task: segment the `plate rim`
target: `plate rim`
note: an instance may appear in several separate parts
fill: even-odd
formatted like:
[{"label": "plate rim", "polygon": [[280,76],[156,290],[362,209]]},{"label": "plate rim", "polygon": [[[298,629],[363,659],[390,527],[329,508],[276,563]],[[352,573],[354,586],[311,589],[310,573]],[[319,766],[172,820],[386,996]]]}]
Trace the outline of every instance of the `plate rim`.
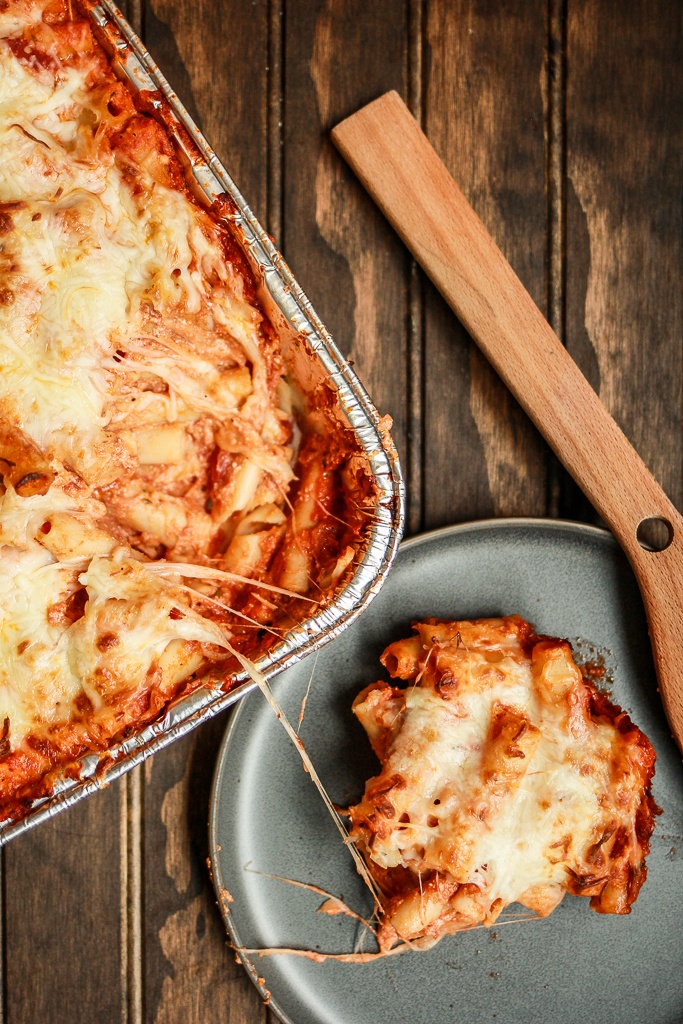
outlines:
[{"label": "plate rim", "polygon": [[[217,833],[218,821],[218,790],[221,785],[228,751],[248,704],[247,700],[240,700],[232,712],[217,754],[210,793],[208,829],[209,849],[209,868],[219,910],[228,934],[229,943],[264,1002],[277,1016],[283,1024],[298,1024],[281,1006],[262,982],[258,972],[248,955],[240,951],[243,945],[229,908],[229,904],[221,894],[221,890],[228,892],[222,876]],[[396,553],[396,561],[404,551],[442,538],[470,533],[477,531],[492,532],[520,527],[556,531],[589,537],[616,549],[622,550],[613,534],[606,528],[576,521],[546,517],[492,517],[480,520],[470,520],[425,531],[407,538],[401,542]],[[253,686],[248,693],[255,692]]]}]

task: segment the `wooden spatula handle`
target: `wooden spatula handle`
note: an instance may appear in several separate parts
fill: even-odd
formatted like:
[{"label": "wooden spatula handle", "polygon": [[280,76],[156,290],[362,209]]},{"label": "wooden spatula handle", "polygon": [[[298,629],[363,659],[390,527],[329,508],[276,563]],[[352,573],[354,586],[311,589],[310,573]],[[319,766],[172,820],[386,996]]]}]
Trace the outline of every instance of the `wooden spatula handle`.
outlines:
[{"label": "wooden spatula handle", "polygon": [[[669,721],[679,746],[683,749],[683,520],[577,367],[486,230],[397,93],[391,91],[339,124],[332,132],[333,141],[426,272],[620,542],[638,577],[647,613],[659,683]],[[654,516],[670,524],[672,541],[664,551],[655,552],[643,549],[636,535],[640,521]]]}]

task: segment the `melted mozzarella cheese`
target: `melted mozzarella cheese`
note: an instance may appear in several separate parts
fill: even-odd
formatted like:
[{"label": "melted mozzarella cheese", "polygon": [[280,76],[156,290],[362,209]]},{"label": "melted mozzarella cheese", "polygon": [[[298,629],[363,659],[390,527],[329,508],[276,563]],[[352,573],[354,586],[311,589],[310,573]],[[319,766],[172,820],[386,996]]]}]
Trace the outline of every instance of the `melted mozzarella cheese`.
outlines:
[{"label": "melted mozzarella cheese", "polygon": [[[499,663],[497,669],[505,678],[486,690],[463,694],[454,707],[432,691],[419,686],[407,690],[401,729],[384,770],[402,776],[407,788],[396,795],[399,814],[407,814],[411,823],[375,840],[372,859],[385,868],[409,861],[437,870],[450,868],[452,837],[447,835],[449,821],[458,820],[461,813],[476,816],[477,787],[472,782],[481,778],[492,720],[492,708],[503,705],[513,707],[541,731],[541,740],[518,786],[495,818],[495,830],[475,821],[467,827],[476,837],[458,880],[466,883],[476,868],[487,863],[492,892],[510,902],[532,885],[563,878],[562,867],[551,869],[544,855],[547,848],[560,831],[571,836],[578,849],[589,840],[600,801],[593,776],[581,776],[580,766],[609,751],[613,730],[607,725],[595,725],[582,743],[560,731],[554,709],[535,697],[530,664],[519,665],[511,659]],[[427,824],[429,818],[438,820],[433,826]]]},{"label": "melted mozzarella cheese", "polygon": [[[150,667],[159,663],[170,646],[175,652],[175,681],[197,668],[196,649],[186,648],[181,659],[178,642],[225,646],[225,632],[190,608],[185,593],[148,572],[96,524],[105,509],[70,477],[62,474],[46,494],[21,499],[10,486],[0,501],[0,727],[8,718],[11,749],[20,749],[30,735],[48,735],[51,729],[75,716],[79,698],[85,695],[96,713],[116,694],[126,694],[138,687],[144,688]],[[81,617],[71,622],[67,604],[80,589],[85,607]],[[116,635],[116,645],[98,643],[103,635]]]},{"label": "melted mozzarella cheese", "polygon": [[[218,245],[202,230],[200,213],[187,196],[152,179],[141,167],[134,169],[143,186],[144,202],[136,201],[111,150],[99,148],[92,154],[78,152],[78,133],[83,112],[89,110],[84,69],[65,69],[57,82],[48,72],[39,74],[21,64],[7,48],[0,46],[0,145],[4,153],[0,171],[0,202],[19,204],[8,210],[13,230],[5,236],[0,264],[6,284],[4,301],[0,306],[0,407],[46,452],[77,468],[88,481],[100,485],[117,476],[132,460],[121,438],[108,432],[112,365],[106,361],[119,349],[140,350],[144,330],[139,308],[145,301],[166,314],[175,309],[194,316],[207,304],[207,273],[224,282],[211,293],[212,316],[243,346],[254,367],[254,387],[264,402],[265,374],[258,342],[259,318],[242,296]],[[212,365],[198,378],[199,362],[190,373],[176,353],[148,352],[145,369],[161,373],[189,410],[225,415],[236,408],[234,396]]]},{"label": "melted mozzarella cheese", "polygon": [[647,845],[639,831],[644,807],[650,815],[649,784],[654,758],[650,745],[631,723],[619,730],[610,716],[589,714],[590,693],[571,657],[569,645],[561,641],[529,641],[527,625],[515,617],[505,620],[417,625],[421,645],[411,640],[391,645],[382,657],[388,668],[412,683],[403,692],[381,683],[364,691],[353,706],[382,761],[382,774],[368,782],[363,800],[350,810],[355,838],[371,866],[380,869],[380,884],[389,877],[386,928],[403,938],[440,935],[479,923],[492,924],[504,906],[518,901],[544,914],[550,912],[567,890],[598,897],[614,876],[623,893],[616,912],[626,912],[642,882]]},{"label": "melted mozzarella cheese", "polygon": [[48,608],[61,601],[74,585],[74,570],[55,563],[47,551],[36,545],[26,550],[1,548],[2,570],[0,580],[0,720],[9,719],[10,739],[13,749],[21,746],[27,734],[35,730],[37,723],[46,726],[67,718],[73,713],[73,702],[81,689],[79,680],[71,668],[68,653],[68,642],[62,625],[50,625],[48,618]]},{"label": "melted mozzarella cheese", "polygon": [[[196,644],[226,645],[224,631],[189,608],[182,592],[146,572],[143,565],[127,557],[96,557],[84,571],[55,562],[47,550],[34,543],[23,549],[0,548],[3,571],[0,575],[0,723],[9,720],[9,739],[13,750],[20,749],[29,736],[49,736],[56,726],[69,722],[77,712],[79,698],[85,697],[96,716],[117,709],[116,695],[129,698],[146,687],[147,674],[156,666],[163,670],[165,652],[173,653],[172,678],[168,680],[170,689],[197,668],[203,659]],[[50,613],[81,586],[86,588],[88,601],[83,615],[74,622]]]}]

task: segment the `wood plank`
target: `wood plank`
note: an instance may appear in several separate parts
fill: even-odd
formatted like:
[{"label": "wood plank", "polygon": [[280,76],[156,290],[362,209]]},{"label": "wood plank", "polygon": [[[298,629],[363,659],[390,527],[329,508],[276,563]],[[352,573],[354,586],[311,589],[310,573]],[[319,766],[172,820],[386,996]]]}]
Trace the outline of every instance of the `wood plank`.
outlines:
[{"label": "wood plank", "polygon": [[131,25],[136,33],[140,36],[141,32],[143,0],[122,0],[118,4],[118,8]]},{"label": "wood plank", "polygon": [[95,1020],[114,1022],[126,1019],[121,955],[123,923],[121,895],[124,888],[121,841],[125,815],[125,788],[115,783],[110,788],[87,799],[11,843],[4,850],[6,973],[5,1024],[91,1024]]},{"label": "wood plank", "polygon": [[145,966],[145,1019],[156,1024],[205,1024],[210,1021],[238,1024],[265,1020],[265,1009],[249,978],[228,947],[224,925],[218,911],[207,868],[208,846],[207,828],[210,787],[218,749],[227,721],[223,714],[151,760],[145,767],[144,866],[145,915],[144,946]]},{"label": "wood plank", "polygon": [[402,458],[405,454],[408,407],[419,409],[419,395],[410,394],[408,375],[408,256],[394,234],[328,140],[328,132],[337,121],[391,87],[407,95],[408,4],[394,0],[337,0],[289,0],[286,9],[286,80],[284,112],[284,219],[283,242],[285,256],[343,353],[350,358],[380,411],[394,417],[393,435]]},{"label": "wood plank", "polygon": [[[240,1024],[265,1020],[266,1012],[254,987],[227,947],[225,929],[216,905],[206,863],[209,789],[218,746],[227,718],[222,716],[154,757],[145,767],[142,800],[142,889],[144,902],[141,935],[144,960],[143,1020],[157,1024],[205,1024],[210,1021]],[[177,4],[170,0],[154,0],[145,4],[143,40],[227,167],[257,215],[266,220],[269,195],[279,198],[269,179],[268,120],[272,103],[267,72],[269,50],[277,56],[279,40],[270,38],[269,26],[274,21],[267,0],[237,7],[228,0],[204,0],[191,4]]]},{"label": "wood plank", "polygon": [[[546,213],[543,91],[545,87],[546,4],[521,0],[502,5],[493,0],[429,0],[426,11],[426,69],[423,102],[426,132],[435,148],[543,312],[546,308]],[[426,288],[425,335],[426,394],[425,427],[426,525],[432,526],[489,515],[540,515],[546,511],[547,449],[528,420],[430,284]]]},{"label": "wood plank", "polygon": [[[674,502],[683,501],[681,454],[683,358],[680,342],[683,325],[681,279],[683,268],[683,230],[680,200],[683,108],[682,25],[680,5],[661,0],[645,5],[595,0],[568,6],[567,47],[567,311],[566,342],[571,353],[597,389],[608,408]],[[569,516],[585,509],[570,483],[564,484],[561,513]]]},{"label": "wood plank", "polygon": [[[425,376],[424,325],[424,278],[414,259],[411,263],[408,291],[409,298],[408,381],[407,395],[408,401],[405,455],[405,469],[407,481],[406,506],[406,535],[417,533],[424,529],[424,380]],[[410,0],[408,7],[407,88],[407,106],[420,124],[423,120],[424,48],[424,0]]]},{"label": "wood plank", "polygon": [[163,72],[245,195],[257,217],[266,221],[267,175],[267,134],[268,0],[255,0],[246,9],[224,0],[198,0],[192,3],[175,3],[171,0],[147,0],[142,21],[144,41]]}]

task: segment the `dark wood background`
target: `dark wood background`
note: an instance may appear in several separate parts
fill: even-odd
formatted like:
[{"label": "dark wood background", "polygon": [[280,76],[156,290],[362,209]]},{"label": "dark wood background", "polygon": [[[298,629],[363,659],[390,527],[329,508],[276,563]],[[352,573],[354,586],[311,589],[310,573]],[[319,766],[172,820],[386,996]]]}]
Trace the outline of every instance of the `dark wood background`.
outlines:
[{"label": "dark wood background", "polygon": [[[326,134],[334,123],[388,88],[400,91],[527,287],[626,433],[679,508],[682,500],[682,386],[681,54],[683,6],[676,0],[328,0],[128,0],[129,17],[283,252],[343,352],[350,355],[381,412],[390,412],[408,483],[408,532],[488,516],[556,516],[594,521],[595,515],[331,147]],[[206,868],[208,794],[217,747],[227,721],[223,715],[99,794],[7,846],[2,855],[2,1024],[242,1024],[266,1021],[269,1013],[229,951]]]}]

